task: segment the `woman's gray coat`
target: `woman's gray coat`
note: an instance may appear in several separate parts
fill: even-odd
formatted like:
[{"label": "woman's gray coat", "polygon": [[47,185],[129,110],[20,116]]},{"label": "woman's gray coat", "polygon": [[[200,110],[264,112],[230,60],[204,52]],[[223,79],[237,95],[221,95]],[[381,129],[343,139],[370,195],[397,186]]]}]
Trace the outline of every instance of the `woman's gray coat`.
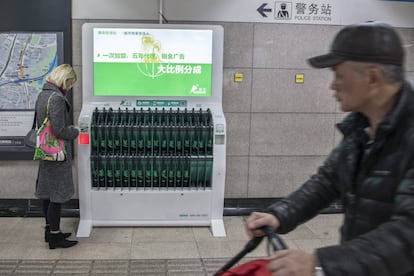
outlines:
[{"label": "woman's gray coat", "polygon": [[46,108],[49,97],[51,96],[49,111],[49,116],[51,123],[53,134],[58,138],[64,139],[67,149],[67,160],[62,162],[48,161],[39,161],[39,168],[35,196],[40,199],[48,199],[52,202],[61,203],[68,201],[74,193],[74,186],[73,184],[71,155],[72,151],[71,146],[73,140],[77,137],[79,133],[78,129],[70,125],[70,115],[71,105],[63,93],[55,86],[47,82],[43,88],[37,99],[35,108],[37,115],[37,126],[41,125],[46,115]]}]

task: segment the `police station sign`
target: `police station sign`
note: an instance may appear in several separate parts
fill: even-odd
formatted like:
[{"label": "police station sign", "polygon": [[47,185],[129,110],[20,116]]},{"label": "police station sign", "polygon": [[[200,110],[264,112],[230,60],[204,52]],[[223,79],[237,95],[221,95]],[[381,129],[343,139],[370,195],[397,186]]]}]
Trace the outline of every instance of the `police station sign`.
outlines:
[{"label": "police station sign", "polygon": [[338,13],[336,5],[333,1],[306,1],[302,0],[300,1],[278,1],[263,3],[259,6],[257,10],[260,15],[264,17],[270,17],[270,15],[275,22],[286,23],[318,24],[338,24],[340,20],[336,14]]}]

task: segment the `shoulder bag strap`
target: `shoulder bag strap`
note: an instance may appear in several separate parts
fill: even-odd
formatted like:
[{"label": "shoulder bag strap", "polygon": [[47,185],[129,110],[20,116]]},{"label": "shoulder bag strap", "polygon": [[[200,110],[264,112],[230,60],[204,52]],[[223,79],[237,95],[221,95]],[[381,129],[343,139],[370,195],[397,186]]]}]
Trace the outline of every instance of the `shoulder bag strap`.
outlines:
[{"label": "shoulder bag strap", "polygon": [[36,121],[37,113],[35,109],[33,122],[32,126],[32,130],[36,129]]},{"label": "shoulder bag strap", "polygon": [[54,92],[49,96],[46,109],[46,117],[49,117],[49,111],[50,101],[53,95],[57,93],[58,92]]}]

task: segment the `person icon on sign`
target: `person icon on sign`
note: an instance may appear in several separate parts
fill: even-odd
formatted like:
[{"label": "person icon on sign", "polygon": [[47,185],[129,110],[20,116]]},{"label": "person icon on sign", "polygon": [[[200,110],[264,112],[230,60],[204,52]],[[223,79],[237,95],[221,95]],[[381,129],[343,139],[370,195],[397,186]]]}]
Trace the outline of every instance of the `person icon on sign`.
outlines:
[{"label": "person icon on sign", "polygon": [[280,10],[279,10],[277,14],[277,18],[289,18],[289,13],[286,9],[287,6],[286,3],[281,3],[280,8],[282,9]]}]

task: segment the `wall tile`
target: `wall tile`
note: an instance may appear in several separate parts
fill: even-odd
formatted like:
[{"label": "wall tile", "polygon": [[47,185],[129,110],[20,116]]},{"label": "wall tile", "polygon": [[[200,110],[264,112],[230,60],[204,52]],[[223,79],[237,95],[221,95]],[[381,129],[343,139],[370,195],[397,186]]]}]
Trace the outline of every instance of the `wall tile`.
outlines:
[{"label": "wall tile", "polygon": [[407,71],[414,71],[414,29],[412,28],[397,28],[398,33],[399,32],[405,51],[406,55],[405,58],[406,64],[405,66]]},{"label": "wall tile", "polygon": [[36,185],[37,174],[38,168],[38,161],[0,161],[0,177],[1,181],[0,190],[1,199],[9,198],[14,199],[34,198],[34,194]]},{"label": "wall tile", "polygon": [[408,72],[406,73],[406,77],[407,81],[408,81],[410,82],[412,87],[414,87],[414,71],[412,72]]},{"label": "wall tile", "polygon": [[72,99],[73,97],[72,107],[74,112],[80,112],[82,108],[82,79],[83,81],[82,74],[82,66],[79,66],[75,65],[73,67],[77,75],[77,81],[74,85],[73,89],[72,90]]},{"label": "wall tile", "polygon": [[224,29],[224,54],[223,61],[224,67],[252,67],[253,40],[253,23],[227,23],[223,25]]},{"label": "wall tile", "polygon": [[[251,108],[251,90],[252,76],[251,69],[224,69],[223,76],[223,98],[222,103],[224,112],[250,112]],[[234,73],[243,73],[243,82],[239,83],[234,82]]]},{"label": "wall tile", "polygon": [[249,139],[250,119],[250,115],[247,113],[226,113],[225,116],[226,120],[227,132],[227,140],[226,138],[227,143],[226,148],[227,156],[244,156],[248,155],[249,149]]},{"label": "wall tile", "polygon": [[315,173],[326,157],[324,156],[309,156],[287,157],[251,157],[250,159],[248,193],[248,198],[265,197],[284,197],[286,196],[304,183],[311,175]]},{"label": "wall tile", "polygon": [[72,20],[72,64],[75,65],[82,65],[82,25],[87,21],[85,20]]},{"label": "wall tile", "polygon": [[278,155],[288,156],[303,155],[325,155],[332,149],[334,141],[334,132],[335,114],[300,114],[286,113],[282,114],[278,113],[254,113],[252,116],[250,156],[261,155],[267,156]]},{"label": "wall tile", "polygon": [[340,28],[339,26],[317,25],[283,24],[255,24],[254,33],[254,39],[253,52],[254,56],[253,67],[258,68],[310,68],[305,59],[316,55],[324,54],[328,51],[330,43],[336,33]]},{"label": "wall tile", "polygon": [[227,156],[226,161],[226,169],[225,192],[225,198],[247,198],[248,169],[248,157],[231,156]]},{"label": "wall tile", "polygon": [[[302,113],[313,112],[321,113],[328,112],[334,112],[335,108],[335,101],[333,97],[333,93],[329,88],[330,82],[332,78],[332,73],[327,70],[297,70],[281,69],[277,70],[263,69],[253,69],[252,108],[252,112],[298,112]],[[304,74],[304,84],[299,84],[295,83],[295,74]]]}]

